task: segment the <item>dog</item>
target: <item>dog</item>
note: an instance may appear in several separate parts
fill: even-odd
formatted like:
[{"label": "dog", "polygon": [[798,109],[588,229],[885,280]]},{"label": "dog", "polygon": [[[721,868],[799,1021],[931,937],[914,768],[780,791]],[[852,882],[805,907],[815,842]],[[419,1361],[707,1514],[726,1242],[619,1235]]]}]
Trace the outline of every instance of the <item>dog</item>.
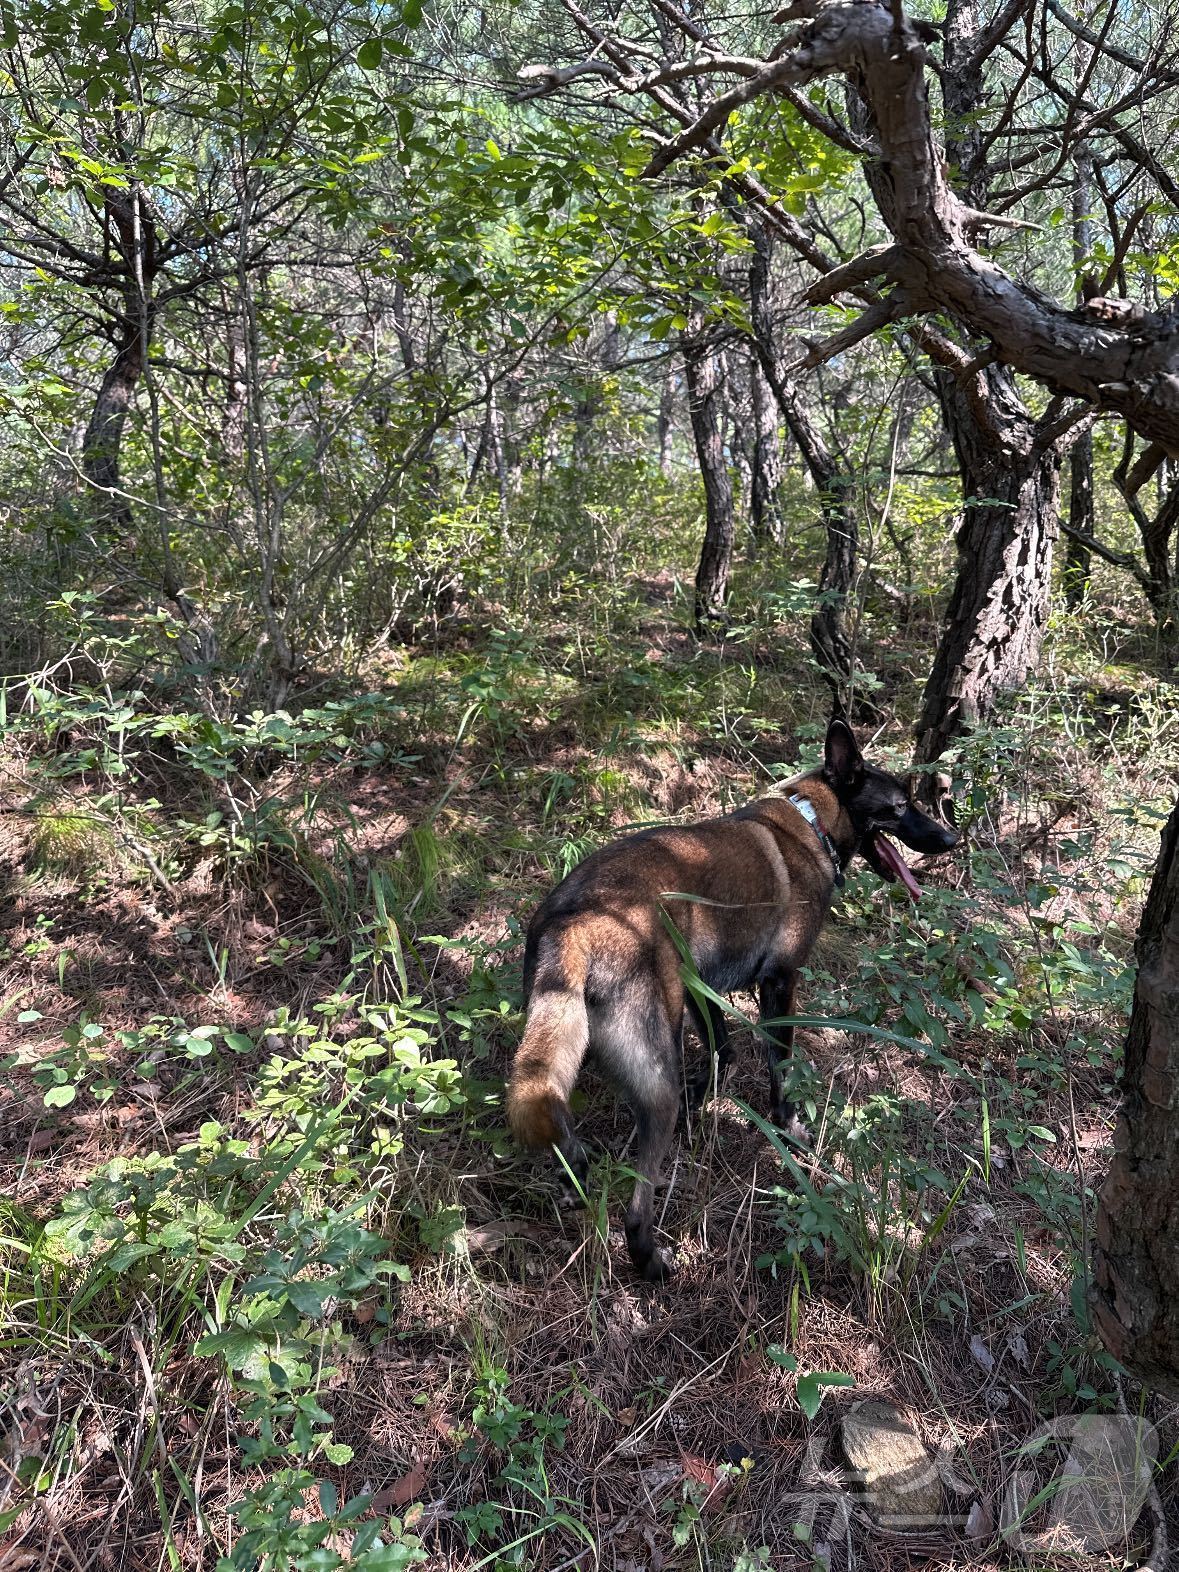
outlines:
[{"label": "dog", "polygon": [[[555,1145],[573,1177],[584,1187],[589,1163],[571,1123],[569,1096],[590,1050],[633,1108],[637,1127],[636,1184],[624,1221],[628,1252],[636,1270],[650,1282],[669,1276],[673,1263],[653,1238],[653,1194],[677,1121],[683,1095],[682,1043],[685,1008],[703,1042],[716,1050],[719,1086],[732,1059],[724,1013],[710,1003],[700,1004],[685,987],[678,937],[702,980],[719,995],[756,986],[763,1021],[794,1014],[798,970],[807,962],[848,863],[858,852],[883,880],[900,880],[914,899],[920,889],[889,834],[920,854],[945,853],[958,844],[958,834],[914,805],[905,781],[865,763],[850,727],[835,718],[826,732],[823,765],[787,784],[783,795],[758,800],[725,817],[692,825],[649,828],[597,850],[576,868],[539,905],[528,928],[524,960],[525,1028],[507,1086],[506,1108],[516,1139],[527,1148]],[[785,1069],[793,1048],[793,1027],[775,1027],[767,1044],[771,1118],[784,1127],[795,1113],[785,1096]],[[711,1083],[711,1062],[688,1086],[688,1103],[701,1101]]]}]

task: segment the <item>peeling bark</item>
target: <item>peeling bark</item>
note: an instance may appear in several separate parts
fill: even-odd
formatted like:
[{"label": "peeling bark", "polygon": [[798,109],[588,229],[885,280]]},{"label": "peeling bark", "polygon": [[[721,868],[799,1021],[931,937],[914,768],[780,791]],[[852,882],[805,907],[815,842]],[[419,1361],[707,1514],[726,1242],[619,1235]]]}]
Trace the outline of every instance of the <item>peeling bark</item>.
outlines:
[{"label": "peeling bark", "polygon": [[1164,830],[1161,854],[1138,934],[1139,971],[1122,1075],[1123,1106],[1115,1135],[1115,1156],[1099,1198],[1094,1261],[1094,1307],[1098,1331],[1111,1354],[1142,1380],[1179,1394],[1179,1136],[1179,803]]}]

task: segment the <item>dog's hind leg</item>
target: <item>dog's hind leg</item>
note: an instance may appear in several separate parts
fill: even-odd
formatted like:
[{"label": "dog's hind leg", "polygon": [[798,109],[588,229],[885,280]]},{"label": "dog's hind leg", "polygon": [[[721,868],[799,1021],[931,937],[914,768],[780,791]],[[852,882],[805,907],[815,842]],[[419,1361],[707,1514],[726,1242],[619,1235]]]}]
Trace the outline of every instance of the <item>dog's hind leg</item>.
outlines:
[{"label": "dog's hind leg", "polygon": [[675,1130],[680,1104],[679,1088],[673,1081],[659,1088],[658,1094],[636,1106],[637,1147],[634,1165],[637,1175],[634,1191],[625,1218],[625,1232],[629,1254],[636,1269],[649,1281],[658,1282],[672,1274],[674,1267],[669,1254],[655,1244],[653,1218],[655,1185],[662,1176],[663,1164]]},{"label": "dog's hind leg", "polygon": [[674,1270],[669,1255],[657,1247],[654,1236],[654,1188],[662,1176],[663,1163],[674,1134],[681,1104],[683,998],[675,978],[666,989],[657,986],[632,992],[629,999],[601,1012],[595,1021],[594,1040],[603,1066],[618,1085],[634,1112],[637,1137],[633,1165],[637,1178],[624,1221],[629,1255],[638,1272],[649,1281],[660,1281]]},{"label": "dog's hind leg", "polygon": [[[780,1127],[790,1126],[797,1118],[796,1107],[785,1098],[784,1073],[793,1055],[794,1026],[770,1026],[764,1040],[769,1074],[770,1104],[770,1118]],[[760,1019],[765,1022],[794,1014],[798,974],[792,970],[784,970],[763,979],[759,991]]]},{"label": "dog's hind leg", "polygon": [[586,1204],[589,1172],[589,1159],[585,1148],[576,1135],[570,1118],[566,1114],[559,1122],[558,1140],[554,1143],[557,1155],[555,1159],[559,1172],[560,1191],[558,1203],[561,1210],[573,1210]]},{"label": "dog's hind leg", "polygon": [[686,1077],[686,1102],[689,1112],[700,1108],[713,1085],[713,1060],[715,1054],[716,1066],[715,1086],[718,1092],[723,1088],[733,1057],[727,1024],[723,1011],[709,1000],[699,1002],[688,994],[686,1001],[688,1013],[704,1047],[706,1058],[696,1070]]}]

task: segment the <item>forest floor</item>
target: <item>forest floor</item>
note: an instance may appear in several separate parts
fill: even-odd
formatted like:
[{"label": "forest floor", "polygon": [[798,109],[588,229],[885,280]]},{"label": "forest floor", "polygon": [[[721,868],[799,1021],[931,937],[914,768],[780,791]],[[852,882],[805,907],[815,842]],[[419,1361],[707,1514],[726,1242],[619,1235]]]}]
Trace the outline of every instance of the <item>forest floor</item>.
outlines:
[{"label": "forest floor", "polygon": [[[1138,1565],[1164,1511],[1179,1546],[1179,1496],[1172,1462],[1127,1538],[1048,1539],[1071,1418],[1142,1412],[1163,1464],[1179,1445],[1179,1407],[1121,1380],[1089,1330],[1084,1273],[1094,1199],[1109,1152],[1136,923],[1179,753],[1175,690],[1143,678],[1139,638],[1116,607],[1052,627],[1042,677],[956,759],[963,848],[924,869],[917,907],[861,869],[840,897],[806,985],[798,1083],[813,1134],[809,1150],[784,1145],[757,1122],[767,1098],[756,1040],[746,1027],[733,1081],[677,1141],[659,1222],[679,1269],[666,1287],[635,1282],[620,1241],[630,1118],[588,1073],[577,1116],[596,1153],[588,1212],[562,1210],[550,1166],[517,1153],[502,1125],[501,1080],[519,1034],[520,932],[536,899],[597,843],[636,824],[722,813],[816,760],[828,703],[784,600],[715,643],[690,636],[681,586],[660,575],[427,637],[367,670],[360,699],[327,685],[281,716],[221,724],[97,659],[12,693],[0,771],[0,1251],[0,1569],[401,1566],[579,1569],[988,1567],[1013,1556],[998,1532],[1017,1471],[1025,1470],[1025,1553],[1040,1566]],[[865,1397],[898,1403],[928,1451],[936,1502],[929,1522],[885,1531],[847,1477],[840,1420]],[[917,606],[907,626],[873,630],[880,725],[868,756],[901,768],[933,627]]]}]

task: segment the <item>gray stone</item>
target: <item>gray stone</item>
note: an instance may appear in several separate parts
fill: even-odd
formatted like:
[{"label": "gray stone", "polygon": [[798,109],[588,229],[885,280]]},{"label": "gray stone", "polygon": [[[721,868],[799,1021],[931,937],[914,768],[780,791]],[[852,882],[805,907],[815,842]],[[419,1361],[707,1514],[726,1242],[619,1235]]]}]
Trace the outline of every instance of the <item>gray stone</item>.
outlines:
[{"label": "gray stone", "polygon": [[942,1519],[942,1488],[935,1464],[909,1420],[895,1404],[882,1400],[866,1399],[856,1404],[842,1421],[842,1444],[854,1480],[861,1488],[865,1501],[883,1527],[900,1531],[926,1528]]}]

